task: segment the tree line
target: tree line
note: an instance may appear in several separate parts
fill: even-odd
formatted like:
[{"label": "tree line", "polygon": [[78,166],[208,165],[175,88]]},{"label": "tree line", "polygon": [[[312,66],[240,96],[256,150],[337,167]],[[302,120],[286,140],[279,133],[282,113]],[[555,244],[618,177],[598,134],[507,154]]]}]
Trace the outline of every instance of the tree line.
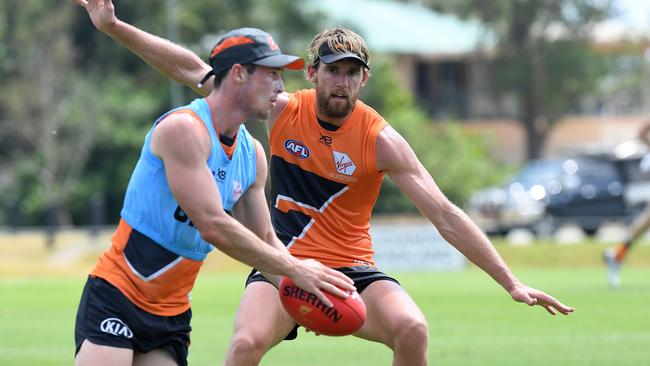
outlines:
[{"label": "tree line", "polygon": [[[188,89],[176,86],[128,51],[94,28],[83,9],[75,6],[71,1],[45,7],[38,1],[5,0],[0,3],[0,184],[0,226],[111,224],[117,222],[125,189],[146,133],[155,119],[176,103],[185,103],[199,96]],[[577,98],[594,89],[598,78],[591,73],[603,73],[606,61],[592,55],[577,31],[568,41],[552,45],[532,42],[536,17],[553,17],[537,0],[506,2],[530,5],[521,9],[498,8],[500,13],[483,14],[484,8],[470,2],[420,1],[434,9],[462,15],[478,15],[494,30],[501,41],[495,59],[495,92],[514,92],[521,100],[521,120],[535,135],[530,135],[529,144],[544,140],[535,122],[546,116],[551,122],[571,108],[569,96]],[[205,58],[219,35],[230,29],[250,25],[270,31],[285,51],[306,56],[306,46],[313,35],[329,25],[325,14],[309,11],[308,3],[302,1],[222,0],[162,1],[147,0],[135,2],[115,2],[118,17],[152,33],[171,39],[189,48]],[[480,136],[467,135],[453,122],[432,122],[417,105],[412,95],[399,82],[390,55],[374,55],[372,77],[360,98],[377,110],[408,139],[441,188],[455,202],[461,206],[475,188],[498,182],[510,168],[501,166],[490,158],[485,140]],[[375,210],[384,213],[411,212],[416,209],[387,181]],[[310,86],[301,73],[288,72],[284,74],[286,88],[290,91]],[[260,121],[248,121],[247,126],[264,144],[267,134]],[[608,8],[595,7],[591,17],[577,19],[583,23],[606,16]],[[576,64],[586,75],[579,75],[571,68],[548,69],[549,64]],[[521,57],[523,51],[527,61],[515,69],[511,64]],[[511,15],[526,23],[504,25]],[[532,74],[535,80],[525,79]]]}]

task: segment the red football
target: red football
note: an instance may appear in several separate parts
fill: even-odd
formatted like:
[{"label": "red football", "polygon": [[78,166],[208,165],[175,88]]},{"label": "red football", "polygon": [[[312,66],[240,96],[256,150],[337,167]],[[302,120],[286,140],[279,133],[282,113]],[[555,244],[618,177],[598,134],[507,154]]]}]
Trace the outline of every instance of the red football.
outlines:
[{"label": "red football", "polygon": [[279,293],[281,302],[288,313],[296,322],[313,332],[320,334],[332,336],[341,336],[353,333],[361,328],[366,318],[366,309],[363,300],[356,291],[345,299],[339,297],[323,291],[334,305],[333,307],[328,307],[319,300],[314,294],[299,287],[289,278],[283,277],[280,283]]}]

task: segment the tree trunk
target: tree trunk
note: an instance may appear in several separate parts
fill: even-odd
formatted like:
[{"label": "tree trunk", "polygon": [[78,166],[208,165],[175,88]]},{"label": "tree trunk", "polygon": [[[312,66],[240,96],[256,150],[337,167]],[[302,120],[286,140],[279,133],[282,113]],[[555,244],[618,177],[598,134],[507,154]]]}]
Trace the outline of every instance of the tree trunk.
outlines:
[{"label": "tree trunk", "polygon": [[539,159],[541,156],[543,146],[547,135],[548,127],[541,119],[538,103],[541,103],[536,96],[534,79],[527,84],[522,97],[522,116],[521,120],[526,132],[526,150],[528,159]]},{"label": "tree trunk", "polygon": [[538,122],[536,117],[527,117],[523,119],[522,118],[521,122],[524,126],[526,133],[526,147],[527,159],[538,159],[542,157],[542,149],[547,135],[547,131],[540,131]]}]

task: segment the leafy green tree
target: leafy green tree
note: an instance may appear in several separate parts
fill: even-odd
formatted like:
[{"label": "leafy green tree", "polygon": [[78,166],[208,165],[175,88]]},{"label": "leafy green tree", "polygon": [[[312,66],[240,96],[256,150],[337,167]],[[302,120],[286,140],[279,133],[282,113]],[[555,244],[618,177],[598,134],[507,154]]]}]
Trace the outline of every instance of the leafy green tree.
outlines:
[{"label": "leafy green tree", "polygon": [[[424,166],[431,174],[442,191],[455,203],[462,206],[472,192],[478,188],[499,182],[507,168],[498,164],[490,157],[485,140],[479,136],[464,133],[456,121],[433,123],[417,105],[412,94],[399,83],[394,64],[390,57],[376,56],[372,63],[373,73],[361,97],[368,104],[381,113],[390,124],[408,140]],[[375,208],[376,213],[391,213],[416,212],[415,207],[390,180],[385,179],[381,193]]]},{"label": "leafy green tree", "polygon": [[[0,79],[3,83],[0,93],[0,199],[0,224],[42,225],[50,222],[64,224],[91,224],[91,202],[103,201],[108,224],[117,221],[127,183],[140,151],[144,137],[155,118],[170,108],[171,92],[169,81],[128,51],[94,28],[84,10],[67,1],[51,8],[33,1],[0,0]],[[164,7],[159,0],[116,3],[119,17],[153,33],[168,37],[169,8],[177,14],[177,40],[205,58],[218,36],[229,29],[246,25],[263,28],[272,33],[284,51],[305,56],[307,45],[312,36],[326,26],[321,14],[303,13],[305,6],[290,0],[265,1],[261,0],[230,1],[220,0],[166,1]],[[462,134],[454,124],[434,125],[418,110],[411,96],[398,82],[389,58],[376,57],[373,69],[375,74],[364,91],[363,100],[383,114],[411,143],[423,162],[450,198],[460,203],[470,190],[488,180],[494,165],[486,159],[481,143]],[[387,182],[377,208],[384,213],[412,209],[412,205]],[[286,72],[285,85],[289,91],[311,86],[302,73]],[[263,125],[252,120],[248,124],[263,143],[266,139]],[[198,96],[185,88],[184,102]]]},{"label": "leafy green tree", "polygon": [[[138,85],[148,85],[144,77],[137,77],[133,80],[122,70],[130,68],[127,62],[121,63],[110,52],[103,52],[90,29],[78,28],[78,8],[70,2],[54,7],[46,8],[36,2],[8,1],[0,4],[3,20],[0,27],[0,37],[5,41],[0,49],[0,72],[4,85],[0,92],[0,143],[2,147],[0,183],[3,193],[0,202],[3,222],[15,225],[62,225],[89,221],[89,198],[99,192],[110,192],[120,174],[115,170],[97,171],[96,167],[112,164],[116,166],[132,166],[134,160],[119,160],[124,151],[113,145],[103,154],[97,154],[103,146],[126,139],[132,147],[140,145],[151,115],[152,103],[145,100],[155,100],[155,89],[148,90],[144,99]],[[100,179],[90,179],[95,173],[99,173]],[[144,107],[147,118],[140,116]],[[138,150],[134,147],[132,156],[136,156]]]},{"label": "leafy green tree", "polygon": [[603,54],[595,52],[590,44],[590,32],[595,24],[609,17],[612,11],[612,2],[605,0],[427,0],[427,4],[437,10],[454,13],[463,17],[478,17],[497,39],[493,57],[489,59],[491,84],[496,94],[514,96],[518,105],[517,117],[526,129],[528,158],[538,158],[550,126],[568,113],[577,111],[582,99],[597,89],[601,77],[607,73],[607,61]]},{"label": "leafy green tree", "polygon": [[[69,224],[90,224],[90,203],[93,197],[100,197],[111,223],[118,219],[125,188],[145,135],[154,119],[171,106],[169,82],[127,50],[93,27],[84,10],[69,1],[50,8],[32,1],[7,0],[0,3],[0,76],[3,83],[0,96],[0,183],[3,195],[0,199],[0,223],[33,225],[50,223]],[[160,1],[147,0],[115,3],[119,17],[155,34],[170,37],[168,33],[170,20],[177,22],[177,42],[185,44],[205,58],[219,35],[232,28],[252,25],[269,30],[287,51],[305,53],[304,47],[317,26],[317,21],[302,14],[301,8],[295,1],[281,0],[270,3],[262,0],[230,1],[198,0],[188,1],[166,0],[163,7]],[[288,84],[304,84],[303,76],[298,73],[288,73]],[[197,96],[184,89],[183,103]],[[176,19],[166,12],[175,9]],[[265,132],[259,129],[258,137],[264,137]]]},{"label": "leafy green tree", "polygon": [[2,162],[8,167],[7,173],[18,179],[9,179],[9,191],[16,191],[8,199],[21,199],[15,209],[26,211],[45,211],[50,223],[66,223],[70,221],[65,208],[69,197],[80,177],[93,141],[94,125],[79,123],[85,119],[89,119],[97,104],[88,102],[82,109],[78,99],[92,88],[73,70],[74,51],[69,30],[72,6],[65,6],[46,9],[34,2],[10,2],[5,3],[8,12],[4,12],[7,22],[3,32],[8,52],[2,58],[4,84],[0,94],[3,145],[12,147]]}]

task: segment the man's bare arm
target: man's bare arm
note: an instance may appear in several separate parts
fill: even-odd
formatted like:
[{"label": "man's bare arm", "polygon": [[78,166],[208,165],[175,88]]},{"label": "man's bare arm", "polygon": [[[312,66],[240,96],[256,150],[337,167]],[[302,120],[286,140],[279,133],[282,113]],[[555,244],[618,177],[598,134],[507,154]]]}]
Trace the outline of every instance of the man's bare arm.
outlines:
[{"label": "man's bare arm", "polygon": [[378,169],[386,172],[397,186],[413,201],[422,214],[432,222],[443,237],[471,261],[486,272],[508,292],[514,300],[531,305],[541,305],[550,313],[554,315],[556,310],[564,314],[571,313],[573,309],[563,304],[543,292],[524,285],[515,277],[489,240],[464,212],[448,200],[440,190],[431,176],[422,165],[408,143],[394,130],[389,126],[380,132],[377,142],[376,152]]},{"label": "man's bare arm", "polygon": [[116,18],[114,7],[111,0],[75,0],[76,3],[86,9],[95,27],[126,47],[165,76],[170,78],[193,89],[201,95],[207,96],[214,87],[210,81],[200,88],[196,85],[211,68],[194,53],[187,49],[170,41],[144,31]]},{"label": "man's bare arm", "polygon": [[[233,208],[233,215],[236,219],[253,232],[264,241],[280,250],[286,251],[287,249],[277,237],[273,229],[265,196],[264,191],[268,170],[265,152],[261,144],[255,140],[256,156],[256,181],[239,200]],[[281,277],[266,273],[263,273],[266,277],[277,285]]]},{"label": "man's bare arm", "polygon": [[259,141],[255,140],[256,158],[256,179],[254,183],[240,199],[233,208],[233,216],[263,240],[285,251],[286,247],[277,239],[272,227],[268,208],[264,192],[265,184],[268,172],[268,168],[265,153],[262,146]]},{"label": "man's bare arm", "polygon": [[337,286],[350,291],[354,289],[351,280],[339,272],[325,267],[316,261],[300,260],[293,257],[285,250],[281,250],[263,242],[252,232],[225,213],[221,204],[219,191],[206,162],[210,149],[209,137],[201,123],[186,115],[180,114],[169,116],[156,126],[152,137],[151,146],[152,153],[160,157],[163,161],[169,186],[177,202],[188,215],[204,239],[226,254],[242,262],[269,273],[289,276],[300,286],[316,295],[326,303],[331,304],[319,289],[324,289],[346,298],[346,293],[337,289]]},{"label": "man's bare arm", "polygon": [[[187,86],[204,96],[209,95],[213,88],[213,83],[209,80],[199,88],[197,84],[211,69],[203,60],[190,50],[165,39],[149,33],[122,21],[116,18],[113,3],[109,0],[73,0],[78,4],[86,9],[95,27],[126,47],[159,72],[169,78]],[[287,93],[281,93],[266,123],[269,130],[287,104],[289,98]]]}]

